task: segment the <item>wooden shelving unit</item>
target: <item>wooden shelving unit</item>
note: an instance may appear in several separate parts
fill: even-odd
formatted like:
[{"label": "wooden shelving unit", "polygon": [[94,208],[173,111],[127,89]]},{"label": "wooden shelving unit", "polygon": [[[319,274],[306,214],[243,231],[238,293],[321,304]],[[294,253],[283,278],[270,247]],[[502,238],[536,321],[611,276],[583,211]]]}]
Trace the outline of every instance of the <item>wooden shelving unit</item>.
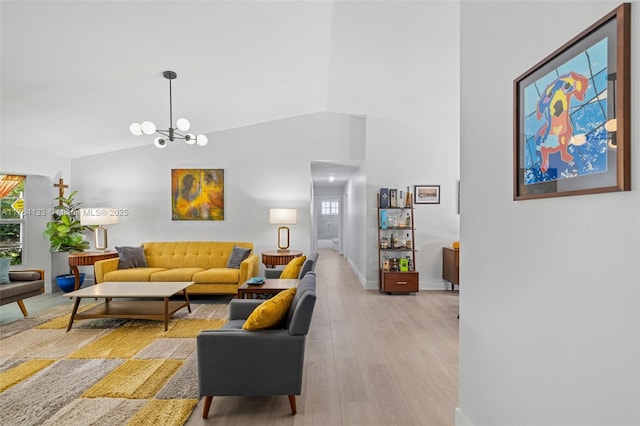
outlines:
[{"label": "wooden shelving unit", "polygon": [[[409,193],[409,205],[401,207],[381,207],[379,193],[377,198],[378,208],[378,256],[379,278],[379,292],[384,293],[415,293],[419,291],[419,274],[416,267],[416,255],[413,201]],[[401,270],[401,265],[406,261],[409,270]]]}]

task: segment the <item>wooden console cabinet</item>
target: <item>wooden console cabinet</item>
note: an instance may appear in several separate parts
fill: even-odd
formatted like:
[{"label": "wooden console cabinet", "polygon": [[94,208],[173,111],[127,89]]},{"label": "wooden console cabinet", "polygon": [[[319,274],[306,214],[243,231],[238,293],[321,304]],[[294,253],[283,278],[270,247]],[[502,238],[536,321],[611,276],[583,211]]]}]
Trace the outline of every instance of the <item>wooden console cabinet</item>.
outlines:
[{"label": "wooden console cabinet", "polygon": [[448,247],[443,247],[443,279],[451,283],[451,290],[453,291],[455,285],[459,285],[459,249],[456,249]]}]

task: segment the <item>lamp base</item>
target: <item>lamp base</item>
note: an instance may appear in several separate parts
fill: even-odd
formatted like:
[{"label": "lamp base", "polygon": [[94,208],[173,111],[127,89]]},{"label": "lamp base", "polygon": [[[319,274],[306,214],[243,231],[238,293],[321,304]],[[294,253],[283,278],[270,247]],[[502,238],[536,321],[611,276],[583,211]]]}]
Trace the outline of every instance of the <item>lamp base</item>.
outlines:
[{"label": "lamp base", "polygon": [[[279,251],[288,251],[289,245],[289,228],[285,226],[280,226],[278,229],[278,245]],[[283,241],[286,241],[286,244],[283,244]]]},{"label": "lamp base", "polygon": [[98,226],[94,231],[94,238],[95,248],[100,251],[106,251],[108,243],[107,236],[107,229],[102,226]]}]

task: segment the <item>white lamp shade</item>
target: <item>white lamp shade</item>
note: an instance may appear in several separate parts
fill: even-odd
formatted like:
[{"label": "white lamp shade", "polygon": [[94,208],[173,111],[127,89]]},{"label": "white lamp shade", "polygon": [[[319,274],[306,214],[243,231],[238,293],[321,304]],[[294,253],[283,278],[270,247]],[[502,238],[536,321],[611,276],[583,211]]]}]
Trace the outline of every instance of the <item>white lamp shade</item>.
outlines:
[{"label": "white lamp shade", "polygon": [[150,135],[156,132],[156,128],[155,124],[149,121],[144,121],[141,125],[141,129],[144,134]]},{"label": "white lamp shade", "polygon": [[108,225],[117,224],[118,220],[117,209],[109,208],[88,208],[86,209],[80,209],[80,221],[82,225]]},{"label": "white lamp shade", "polygon": [[165,148],[167,145],[167,141],[164,139],[160,137],[158,137],[154,139],[154,145],[158,148]]},{"label": "white lamp shade", "polygon": [[206,146],[208,142],[208,138],[204,135],[203,134],[199,134],[196,138],[197,144],[200,146]]},{"label": "white lamp shade", "polygon": [[190,126],[190,122],[186,119],[185,118],[181,118],[177,120],[177,125],[178,129],[182,131],[186,131],[189,130]]},{"label": "white lamp shade", "polygon": [[140,123],[132,123],[130,126],[130,132],[134,135],[139,136],[143,134],[142,129]]},{"label": "white lamp shade", "polygon": [[296,224],[297,214],[297,210],[288,208],[270,208],[270,224],[280,224],[284,225],[289,224]]}]

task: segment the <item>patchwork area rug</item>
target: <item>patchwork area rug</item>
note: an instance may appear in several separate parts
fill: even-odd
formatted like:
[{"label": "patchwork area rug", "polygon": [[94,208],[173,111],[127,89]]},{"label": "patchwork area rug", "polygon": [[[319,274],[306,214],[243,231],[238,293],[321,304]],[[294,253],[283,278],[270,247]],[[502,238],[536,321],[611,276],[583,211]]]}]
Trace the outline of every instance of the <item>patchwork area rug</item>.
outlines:
[{"label": "patchwork area rug", "polygon": [[91,319],[76,321],[70,331],[66,332],[71,306],[62,306],[33,317],[18,320],[0,327],[0,425],[184,425],[199,400],[197,376],[196,337],[201,330],[221,328],[228,316],[228,299],[218,303],[192,304],[192,314],[183,308],[173,316],[165,333],[163,321],[112,319]]}]

